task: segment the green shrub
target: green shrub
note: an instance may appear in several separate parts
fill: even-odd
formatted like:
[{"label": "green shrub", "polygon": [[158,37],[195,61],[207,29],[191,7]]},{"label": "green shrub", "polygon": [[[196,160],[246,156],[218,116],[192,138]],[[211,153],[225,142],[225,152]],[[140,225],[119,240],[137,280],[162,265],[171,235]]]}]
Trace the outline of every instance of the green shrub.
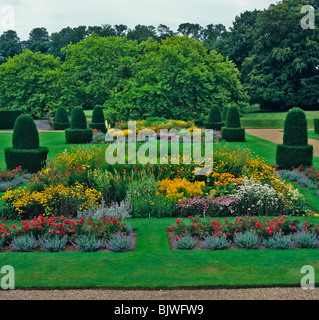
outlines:
[{"label": "green shrub", "polygon": [[283,144],[277,145],[276,156],[276,162],[278,166],[282,169],[290,169],[293,167],[298,167],[301,165],[308,166],[312,165],[313,159],[313,146],[308,145],[307,122],[305,114],[303,110],[299,108],[293,108],[288,112],[285,120],[284,129]]},{"label": "green shrub", "polygon": [[72,110],[71,119],[71,123],[70,128],[73,129],[87,129],[87,121],[82,107],[76,107]]},{"label": "green shrub", "polygon": [[205,129],[211,129],[220,131],[221,129],[221,128],[224,124],[222,121],[221,114],[221,110],[219,106],[215,105],[213,105],[210,110],[208,120],[205,127],[207,128]]},{"label": "green shrub", "polygon": [[100,106],[98,105],[94,107],[94,108],[92,116],[92,123],[90,124],[90,128],[100,130],[105,133],[106,132],[105,119],[103,111],[103,108]]},{"label": "green shrub", "polygon": [[287,114],[284,125],[284,129],[283,144],[287,146],[303,146],[308,145],[307,124],[306,116],[303,110],[299,108],[292,108]]},{"label": "green shrub", "polygon": [[224,106],[222,110],[222,121],[225,122],[226,122],[228,109],[228,106]]},{"label": "green shrub", "polygon": [[226,127],[229,128],[239,128],[241,127],[239,110],[237,106],[235,105],[231,105],[228,109],[226,123]]},{"label": "green shrub", "polygon": [[64,130],[70,127],[70,124],[67,112],[64,107],[59,107],[56,112],[55,119],[55,120],[53,124],[54,130]]},{"label": "green shrub", "polygon": [[319,119],[315,119],[313,120],[314,122],[314,132],[315,134],[319,134]]},{"label": "green shrub", "polygon": [[14,110],[1,110],[0,113],[0,129],[13,129],[15,124],[16,119],[22,114],[22,111]]},{"label": "green shrub", "polygon": [[31,116],[27,115],[21,115],[16,119],[12,140],[13,148],[18,149],[35,149],[39,147],[39,136],[37,128]]},{"label": "green shrub", "polygon": [[299,167],[301,164],[305,166],[311,166],[313,157],[313,145],[301,146],[286,146],[282,144],[277,146],[276,155],[276,162],[278,166],[282,169],[290,169],[293,167]]},{"label": "green shrub", "polygon": [[229,142],[245,142],[245,129],[243,128],[231,128],[226,127],[222,128],[222,138]]},{"label": "green shrub", "polygon": [[68,144],[88,143],[89,143],[92,141],[93,135],[93,130],[91,129],[67,129],[65,130],[66,142]]},{"label": "green shrub", "polygon": [[11,170],[21,165],[22,168],[32,173],[35,173],[41,170],[45,165],[49,149],[45,147],[41,147],[34,149],[23,149],[5,148],[5,159],[8,169]]}]

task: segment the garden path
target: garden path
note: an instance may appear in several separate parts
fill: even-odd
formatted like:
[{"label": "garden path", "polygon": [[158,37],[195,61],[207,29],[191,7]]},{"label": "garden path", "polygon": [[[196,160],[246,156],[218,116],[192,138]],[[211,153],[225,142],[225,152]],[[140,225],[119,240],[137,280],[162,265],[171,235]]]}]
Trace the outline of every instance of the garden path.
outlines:
[{"label": "garden path", "polygon": [[319,287],[312,290],[306,290],[300,287],[277,287],[275,288],[260,288],[238,289],[217,289],[195,290],[110,290],[104,289],[70,290],[0,290],[0,300],[319,300]]},{"label": "garden path", "polygon": [[[246,129],[246,133],[260,138],[274,143],[277,144],[282,144],[283,142],[283,129]],[[314,151],[313,155],[317,157],[319,157],[319,140],[309,138],[307,142],[311,145],[313,145]]]}]

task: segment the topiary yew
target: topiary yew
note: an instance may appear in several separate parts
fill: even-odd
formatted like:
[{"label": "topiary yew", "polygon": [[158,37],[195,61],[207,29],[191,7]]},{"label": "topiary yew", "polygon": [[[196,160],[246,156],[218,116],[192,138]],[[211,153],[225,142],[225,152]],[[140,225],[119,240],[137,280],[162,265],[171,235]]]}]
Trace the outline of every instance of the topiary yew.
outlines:
[{"label": "topiary yew", "polygon": [[207,128],[205,129],[211,129],[220,131],[222,126],[224,125],[221,118],[221,110],[219,106],[215,105],[213,105],[210,110],[208,120],[205,127]]},{"label": "topiary yew", "polygon": [[70,127],[70,124],[67,112],[65,108],[63,107],[59,107],[56,112],[55,119],[53,124],[54,130],[65,130],[65,129]]},{"label": "topiary yew", "polygon": [[18,149],[35,149],[39,147],[39,136],[37,128],[31,116],[27,115],[20,115],[16,120],[15,122],[13,134],[12,138],[12,142],[13,148]]},{"label": "topiary yew", "polygon": [[245,129],[241,127],[240,116],[238,107],[235,105],[231,105],[233,106],[228,107],[226,122],[226,126],[222,129],[222,138],[229,142],[244,142],[245,140]]},{"label": "topiary yew", "polygon": [[23,169],[33,173],[40,171],[45,164],[49,150],[45,147],[39,147],[39,136],[38,131],[34,122],[31,116],[27,115],[21,115],[15,120],[14,130],[12,138],[12,142],[13,148],[5,148],[5,158],[8,170],[11,170],[19,166]]},{"label": "topiary yew", "polygon": [[92,141],[93,135],[93,131],[91,128],[87,128],[87,124],[86,117],[82,108],[83,107],[77,107],[73,109],[71,116],[71,127],[65,130],[66,143],[89,143]]},{"label": "topiary yew", "polygon": [[100,130],[105,133],[106,132],[105,119],[103,111],[103,108],[100,106],[98,105],[94,107],[94,108],[92,116],[92,123],[90,124],[90,128]]},{"label": "topiary yew", "polygon": [[73,129],[87,129],[87,121],[82,107],[76,107],[72,110],[71,119],[71,123],[70,128]]},{"label": "topiary yew", "polygon": [[301,165],[308,166],[312,165],[313,157],[313,146],[308,144],[307,123],[306,116],[303,110],[299,108],[293,108],[288,112],[285,120],[284,127],[283,144],[277,145],[276,156],[276,162],[280,169],[290,169],[293,167],[297,167]]}]

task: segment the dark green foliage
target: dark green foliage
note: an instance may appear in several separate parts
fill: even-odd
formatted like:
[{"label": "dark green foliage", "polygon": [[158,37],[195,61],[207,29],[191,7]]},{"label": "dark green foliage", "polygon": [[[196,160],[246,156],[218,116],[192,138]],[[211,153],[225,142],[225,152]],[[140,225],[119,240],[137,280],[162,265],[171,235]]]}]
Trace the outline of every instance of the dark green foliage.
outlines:
[{"label": "dark green foliage", "polygon": [[0,129],[13,129],[14,127],[15,122],[18,116],[22,115],[22,111],[14,110],[1,110],[0,113]]},{"label": "dark green foliage", "polygon": [[221,114],[221,110],[219,106],[217,105],[213,105],[210,110],[208,120],[205,127],[207,128],[205,129],[221,130],[221,128],[224,124],[222,121]]},{"label": "dark green foliage", "polygon": [[90,124],[90,128],[100,130],[105,133],[106,131],[105,123],[105,119],[103,111],[103,108],[100,106],[98,105],[94,107],[94,108],[92,116],[92,123]]},{"label": "dark green foliage", "polygon": [[71,119],[71,124],[70,128],[73,129],[87,129],[87,122],[86,117],[82,108],[83,107],[76,107],[72,110]]},{"label": "dark green foliage", "polygon": [[224,106],[222,110],[222,121],[226,122],[228,109],[228,106]]},{"label": "dark green foliage", "polygon": [[313,120],[314,122],[314,132],[315,134],[319,134],[319,119],[315,119]]},{"label": "dark green foliage", "polygon": [[37,149],[39,146],[39,136],[37,128],[31,116],[27,115],[21,115],[16,119],[15,123],[13,135],[12,140],[13,148],[16,149]]},{"label": "dark green foliage", "polygon": [[85,143],[90,143],[92,140],[93,134],[93,130],[91,129],[66,129],[65,132],[66,139],[66,143],[70,144]]},{"label": "dark green foliage", "polygon": [[294,165],[294,167],[298,167],[301,165],[308,166],[312,165],[313,157],[313,146],[308,144],[307,127],[307,123],[305,113],[299,108],[292,108],[288,113],[285,120],[284,129],[283,144],[277,145],[276,156],[276,162],[278,166],[282,169],[291,169]]},{"label": "dark green foliage", "polygon": [[55,119],[55,120],[53,124],[54,130],[65,130],[65,129],[70,127],[70,124],[67,112],[65,108],[63,107],[59,107],[56,112]]},{"label": "dark green foliage", "polygon": [[226,127],[229,128],[239,128],[241,127],[239,110],[237,106],[233,105],[229,107],[227,114],[226,123]]},{"label": "dark green foliage", "polygon": [[299,108],[292,108],[287,114],[284,126],[283,144],[287,146],[303,146],[308,144],[307,127],[307,122],[306,117],[304,111]]},{"label": "dark green foliage", "polygon": [[31,173],[35,173],[41,170],[45,165],[49,149],[45,147],[41,147],[34,149],[23,149],[5,148],[5,158],[8,170],[11,170],[21,165],[22,169],[29,171]]},{"label": "dark green foliage", "polygon": [[312,166],[313,152],[313,145],[299,146],[287,146],[282,144],[277,146],[276,157],[276,162],[278,166],[282,169],[290,169],[293,167],[297,167],[301,165],[308,166]]},{"label": "dark green foliage", "polygon": [[222,128],[222,138],[229,142],[245,142],[245,129],[243,128],[231,128],[226,127]]}]

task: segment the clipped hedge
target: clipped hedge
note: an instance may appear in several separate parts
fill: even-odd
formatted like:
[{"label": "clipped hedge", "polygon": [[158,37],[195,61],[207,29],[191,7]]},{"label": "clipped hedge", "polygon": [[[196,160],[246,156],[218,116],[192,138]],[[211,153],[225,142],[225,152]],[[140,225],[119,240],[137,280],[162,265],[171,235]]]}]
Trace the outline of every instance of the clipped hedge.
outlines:
[{"label": "clipped hedge", "polygon": [[65,129],[66,143],[69,144],[87,143],[91,143],[92,142],[93,134],[93,130],[90,128],[86,129]]},{"label": "clipped hedge", "polygon": [[34,149],[23,149],[5,148],[5,160],[7,165],[7,169],[11,170],[14,169],[20,165],[23,169],[28,171],[31,173],[35,173],[41,170],[45,166],[47,157],[49,150],[47,147],[41,147]]},{"label": "clipped hedge", "polygon": [[319,134],[319,119],[315,119],[313,120],[314,122],[314,132],[315,134]]},{"label": "clipped hedge", "polygon": [[18,117],[24,113],[22,111],[14,110],[1,110],[0,113],[0,129],[10,129],[10,130],[14,128],[15,122]]},{"label": "clipped hedge", "polygon": [[245,142],[245,129],[243,128],[231,128],[226,127],[222,128],[222,138],[229,142]]},{"label": "clipped hedge", "polygon": [[239,110],[237,106],[233,105],[228,108],[227,116],[226,121],[226,127],[229,128],[240,128],[241,126]]},{"label": "clipped hedge", "polygon": [[297,167],[301,165],[301,164],[307,166],[311,166],[313,161],[313,145],[301,146],[288,146],[281,144],[277,145],[276,156],[276,162],[280,169],[289,169],[289,170],[293,167]]},{"label": "clipped hedge", "polygon": [[226,122],[228,109],[228,106],[224,106],[222,110],[222,121]]}]

